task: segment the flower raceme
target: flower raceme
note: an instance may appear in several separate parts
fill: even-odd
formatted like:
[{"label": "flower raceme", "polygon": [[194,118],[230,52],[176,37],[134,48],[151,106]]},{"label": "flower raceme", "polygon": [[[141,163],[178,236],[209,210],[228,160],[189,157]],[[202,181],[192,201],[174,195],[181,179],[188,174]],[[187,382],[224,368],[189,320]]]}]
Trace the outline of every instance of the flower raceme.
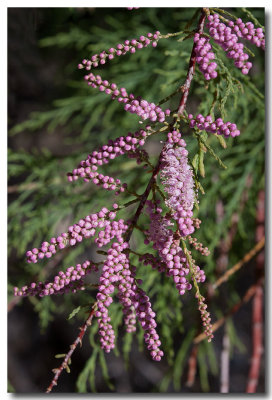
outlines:
[{"label": "flower raceme", "polygon": [[[257,46],[265,50],[265,36],[262,28],[256,28],[252,22],[244,23],[239,17],[236,21],[228,20],[227,25],[220,20],[220,16],[218,14],[208,15],[206,26],[209,32],[209,36],[226,52],[227,57],[234,60],[234,65],[241,70],[244,75],[247,75],[252,67],[252,63],[248,61],[249,55],[244,50],[244,44],[239,42],[239,39],[244,39]],[[196,61],[199,65],[199,68],[206,80],[215,79],[218,75],[216,70],[217,64],[215,61],[215,54],[213,53],[209,38],[205,35],[197,33],[194,36]]]},{"label": "flower raceme", "polygon": [[166,117],[170,115],[170,110],[168,109],[164,111],[158,105],[157,107],[155,103],[151,103],[144,99],[139,96],[137,97],[133,94],[128,94],[125,88],[118,89],[117,85],[114,83],[110,83],[106,80],[102,80],[101,76],[90,73],[83,78],[88,82],[88,85],[94,88],[99,88],[100,91],[104,92],[108,95],[110,95],[113,100],[117,99],[119,103],[124,103],[124,109],[132,114],[136,114],[143,120],[149,119],[153,122],[157,121],[160,122],[165,122]]},{"label": "flower raceme", "polygon": [[207,132],[215,134],[222,135],[226,137],[235,137],[240,135],[240,130],[238,130],[236,124],[229,122],[224,123],[224,122],[222,118],[218,118],[214,122],[212,116],[209,115],[205,117],[201,114],[199,114],[194,118],[192,114],[189,114],[188,117],[190,121],[190,127],[192,128],[196,127],[200,130],[204,130]]},{"label": "flower raceme", "polygon": [[249,41],[250,42],[258,47],[261,47],[264,51],[265,49],[265,36],[262,28],[255,28],[254,24],[251,22],[244,23],[241,18],[238,18],[235,22],[231,21],[228,22],[228,26],[231,28],[232,32],[236,34],[239,37]]},{"label": "flower raceme", "polygon": [[[83,239],[87,239],[93,237],[99,228],[104,228],[104,230],[100,231],[95,241],[99,248],[100,247],[110,242],[114,237],[121,238],[128,226],[124,224],[124,220],[114,221],[116,216],[116,212],[108,210],[105,206],[98,212],[87,216],[68,228],[68,232],[63,233],[57,237],[50,238],[50,242],[43,242],[40,248],[34,248],[26,253],[28,263],[36,263],[45,257],[50,259],[59,250],[63,249],[68,246],[73,246],[78,243],[82,242]],[[113,206],[114,208],[118,207],[115,202]]]},{"label": "flower raceme", "polygon": [[24,286],[19,290],[16,286],[14,289],[14,295],[22,297],[29,296],[37,296],[43,297],[48,295],[59,294],[64,294],[70,292],[74,293],[79,290],[84,290],[85,288],[83,279],[88,274],[93,271],[98,271],[98,266],[87,259],[83,264],[77,264],[76,267],[70,266],[65,272],[61,271],[55,276],[53,282],[44,282],[32,283],[28,286]]},{"label": "flower raceme", "polygon": [[181,138],[181,134],[176,131],[172,132],[168,133],[168,144],[163,154],[162,161],[161,171],[160,173],[164,189],[167,193],[168,197],[165,203],[173,212],[172,216],[177,223],[181,236],[184,237],[194,232],[194,228],[192,219],[193,213],[193,208],[195,200],[193,173],[188,163],[188,152],[185,148],[187,143]]},{"label": "flower raceme", "polygon": [[75,168],[72,172],[68,174],[68,181],[74,181],[81,177],[87,182],[91,180],[94,183],[108,190],[116,190],[118,194],[124,191],[126,187],[125,183],[122,186],[120,180],[106,176],[98,177],[103,174],[98,174],[98,167],[109,163],[110,160],[113,160],[117,157],[126,154],[130,157],[138,157],[138,147],[144,145],[147,138],[151,133],[149,125],[147,127],[136,132],[134,134],[128,133],[126,137],[122,136],[114,140],[109,140],[108,144],[103,146],[99,149],[94,151],[88,155],[87,159],[81,161],[77,168]]},{"label": "flower raceme", "polygon": [[107,60],[111,60],[118,56],[124,55],[128,53],[134,54],[138,50],[146,47],[149,45],[156,48],[158,40],[162,38],[159,31],[154,32],[156,33],[148,33],[146,36],[142,35],[137,39],[126,40],[123,44],[117,44],[116,48],[111,47],[107,51],[103,51],[99,54],[92,55],[90,59],[83,59],[82,63],[78,64],[78,68],[81,69],[91,70],[92,66],[94,68],[105,64]]},{"label": "flower raceme", "polygon": [[209,33],[216,43],[227,53],[227,57],[234,59],[234,63],[236,67],[241,69],[243,74],[247,75],[252,66],[252,63],[247,61],[249,57],[247,53],[244,52],[244,46],[242,43],[238,43],[239,38],[235,30],[231,29],[231,27],[227,27],[222,21],[221,23],[218,13],[213,15],[209,15],[208,18],[207,28],[209,29]]},{"label": "flower raceme", "polygon": [[206,80],[208,80],[216,78],[218,74],[217,74],[216,70],[217,66],[217,63],[213,61],[215,58],[215,54],[213,53],[211,44],[209,43],[209,39],[198,33],[196,33],[194,37],[194,41],[196,44],[195,50],[196,56],[196,61],[199,65],[199,68]]},{"label": "flower raceme", "polygon": [[150,224],[149,229],[146,233],[145,245],[152,241],[153,243],[153,248],[159,252],[160,262],[148,254],[141,257],[140,260],[144,261],[145,265],[150,264],[161,272],[165,272],[167,276],[172,276],[177,289],[180,295],[185,294],[186,290],[191,290],[192,286],[187,280],[186,277],[189,273],[189,266],[186,258],[179,244],[180,240],[179,235],[177,235],[170,229],[167,227],[175,225],[170,221],[169,217],[162,217],[162,210],[159,206],[159,203],[155,204],[151,201],[147,201],[146,206],[146,211],[150,218]]}]

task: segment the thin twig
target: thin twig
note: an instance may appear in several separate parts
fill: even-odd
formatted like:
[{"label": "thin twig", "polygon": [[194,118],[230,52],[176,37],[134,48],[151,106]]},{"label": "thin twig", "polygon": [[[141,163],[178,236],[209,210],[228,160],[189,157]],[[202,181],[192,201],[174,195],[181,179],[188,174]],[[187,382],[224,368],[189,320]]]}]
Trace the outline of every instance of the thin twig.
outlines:
[{"label": "thin twig", "polygon": [[239,270],[242,266],[248,262],[264,247],[265,243],[265,237],[263,237],[241,260],[231,268],[213,284],[213,289],[214,289],[218,288],[221,284],[227,281],[231,275],[232,275]]},{"label": "thin twig", "polygon": [[57,383],[58,379],[64,368],[66,369],[73,353],[78,345],[78,344],[82,345],[82,340],[87,329],[91,324],[95,313],[96,305],[98,303],[94,303],[94,304],[90,313],[88,317],[83,326],[80,327],[80,332],[76,339],[70,347],[69,351],[66,355],[60,367],[52,370],[55,374],[53,379],[48,387],[46,391],[46,393],[50,393],[52,391],[53,387],[57,385]]}]

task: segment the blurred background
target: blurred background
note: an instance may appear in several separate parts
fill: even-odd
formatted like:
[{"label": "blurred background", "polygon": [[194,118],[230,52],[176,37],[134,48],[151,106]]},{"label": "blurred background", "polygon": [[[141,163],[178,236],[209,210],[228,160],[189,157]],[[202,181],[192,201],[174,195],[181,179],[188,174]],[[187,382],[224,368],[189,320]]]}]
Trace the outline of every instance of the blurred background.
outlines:
[{"label": "blurred background", "polygon": [[[89,183],[68,183],[66,176],[91,151],[113,139],[139,128],[138,117],[127,113],[107,96],[87,86],[77,65],[84,58],[132,38],[158,30],[163,34],[195,29],[197,22],[197,8],[148,8],[131,11],[121,8],[8,8],[8,15],[8,178],[9,214],[8,231],[9,278],[8,319],[8,361],[9,391],[20,393],[44,392],[53,377],[51,370],[61,363],[54,355],[67,352],[86,316],[87,307],[93,305],[95,290],[63,296],[18,299],[13,297],[13,287],[51,278],[59,271],[86,259],[102,260],[92,243],[86,241],[72,249],[66,249],[51,259],[34,265],[25,263],[25,251],[64,231],[71,223],[116,201],[115,196]],[[86,334],[82,346],[73,355],[70,374],[63,372],[54,392],[117,392],[122,393],[149,392],[190,392],[194,393],[221,392],[224,378],[222,374],[223,362],[229,372],[228,391],[232,393],[244,393],[247,387],[252,355],[256,349],[253,333],[256,320],[256,285],[260,287],[264,266],[263,249],[256,258],[248,256],[249,261],[225,283],[214,291],[211,286],[225,271],[244,257],[264,236],[264,51],[246,44],[255,55],[249,76],[243,76],[217,46],[215,55],[221,60],[219,78],[207,84],[197,67],[186,111],[206,115],[212,110],[225,120],[235,122],[241,131],[239,138],[227,140],[227,147],[215,137],[209,137],[208,143],[228,168],[222,168],[208,150],[200,152],[197,141],[186,126],[181,127],[186,139],[191,160],[202,160],[206,169],[197,172],[206,194],[199,193],[200,210],[195,213],[203,221],[196,236],[212,253],[206,258],[194,253],[198,263],[205,271],[207,279],[201,290],[207,299],[213,323],[223,317],[223,322],[210,345],[205,339],[196,345],[193,340],[202,330],[196,301],[192,292],[180,298],[172,282],[149,267],[139,266],[139,275],[156,311],[160,335],[165,356],[160,363],[152,362],[145,348],[141,328],[136,335],[125,334],[121,309],[116,302],[111,307],[111,313],[118,336],[116,351],[106,355],[100,351],[96,321]],[[176,90],[185,80],[193,41],[183,33],[177,37],[161,40],[156,49],[148,48],[115,59],[96,70],[103,78],[156,103]],[[112,176],[120,178],[138,193],[142,193],[149,178],[133,160],[120,157],[104,169]],[[226,10],[246,22],[256,18],[264,26],[264,9],[237,9]],[[145,148],[154,162],[160,151],[163,133],[146,142]],[[264,390],[264,353],[261,360],[256,391],[263,394]],[[141,232],[135,231],[131,243],[138,252],[145,252]],[[179,94],[165,104],[172,109],[176,109],[179,99]],[[129,218],[136,207],[132,206],[123,211],[124,218]],[[128,194],[116,199],[120,203],[132,199]],[[69,319],[72,312],[80,306],[79,312]],[[99,275],[94,275],[91,282],[97,282]],[[263,316],[262,303],[257,314]],[[144,227],[144,215],[139,224]]]}]

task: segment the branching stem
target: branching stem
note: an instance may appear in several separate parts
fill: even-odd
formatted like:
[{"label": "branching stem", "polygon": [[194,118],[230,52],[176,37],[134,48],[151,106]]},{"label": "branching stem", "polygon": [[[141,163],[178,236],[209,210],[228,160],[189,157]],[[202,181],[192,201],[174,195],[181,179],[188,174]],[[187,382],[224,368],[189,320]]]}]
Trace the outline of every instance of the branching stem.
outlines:
[{"label": "branching stem", "polygon": [[52,391],[53,387],[57,385],[57,382],[61,373],[62,373],[63,369],[67,369],[70,360],[73,353],[78,345],[79,343],[81,346],[82,340],[83,338],[87,329],[92,323],[93,318],[95,313],[97,303],[94,303],[94,304],[88,317],[83,326],[80,327],[80,332],[76,339],[70,347],[70,351],[66,354],[62,363],[59,367],[53,370],[55,374],[53,379],[48,387],[46,391],[46,393],[50,393]]},{"label": "branching stem", "polygon": [[[153,170],[152,175],[143,194],[142,194],[140,202],[135,214],[132,219],[130,227],[126,235],[125,240],[128,242],[130,239],[134,228],[141,214],[147,200],[150,192],[152,188],[155,183],[160,169],[161,163],[161,159],[165,149],[166,144],[165,143],[162,149],[157,163]],[[192,50],[186,79],[184,84],[181,88],[182,94],[179,104],[177,118],[184,113],[187,102],[189,92],[194,74],[195,70],[196,58],[195,50],[196,44],[194,42]],[[203,8],[202,9],[196,32],[201,33],[203,32],[206,15]],[[173,126],[176,122],[175,118],[172,124]]]}]

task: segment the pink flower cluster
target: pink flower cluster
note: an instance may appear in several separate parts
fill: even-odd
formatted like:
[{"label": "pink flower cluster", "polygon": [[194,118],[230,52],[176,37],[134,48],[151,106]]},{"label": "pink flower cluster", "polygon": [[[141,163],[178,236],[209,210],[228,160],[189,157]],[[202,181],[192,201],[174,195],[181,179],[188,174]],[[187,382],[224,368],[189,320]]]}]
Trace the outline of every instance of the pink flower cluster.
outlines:
[{"label": "pink flower cluster", "polygon": [[146,47],[151,44],[153,48],[156,47],[157,43],[160,38],[160,32],[156,31],[155,33],[148,33],[146,37],[142,35],[137,39],[126,40],[123,44],[117,44],[116,48],[111,48],[107,51],[103,51],[99,54],[94,54],[89,61],[89,59],[83,59],[82,63],[78,64],[78,68],[81,69],[85,68],[87,70],[91,70],[92,67],[97,67],[106,63],[107,60],[112,60],[115,56],[119,56],[127,54],[129,52],[133,54],[139,49]]},{"label": "pink flower cluster", "polygon": [[98,213],[92,214],[87,216],[68,228],[68,232],[63,233],[56,238],[54,237],[50,239],[50,242],[43,242],[40,248],[34,248],[26,253],[28,263],[36,263],[45,257],[50,259],[57,251],[69,246],[67,245],[73,246],[77,243],[81,242],[84,238],[86,239],[94,236],[98,228],[106,228],[106,232],[102,234],[100,232],[96,242],[100,247],[110,241],[114,236],[120,237],[122,233],[126,230],[127,226],[125,225],[123,220],[111,222],[116,216],[116,212],[110,211],[105,206]]},{"label": "pink flower cluster", "polygon": [[133,299],[135,294],[136,289],[135,278],[136,268],[129,265],[128,259],[127,263],[123,265],[123,269],[120,272],[120,279],[118,282],[118,292],[117,296],[119,300],[123,307],[124,321],[126,328],[126,332],[132,332],[136,331],[136,316]]},{"label": "pink flower cluster", "polygon": [[104,224],[103,228],[105,228],[99,232],[98,236],[95,240],[96,244],[100,247],[104,246],[110,242],[113,238],[116,238],[119,242],[122,241],[122,238],[128,227],[129,226],[125,224],[123,219],[119,219],[118,221],[114,221],[104,220]]},{"label": "pink flower cluster", "polygon": [[127,7],[128,10],[139,9],[141,7]]},{"label": "pink flower cluster", "polygon": [[[114,159],[119,156],[123,155],[126,153],[131,157],[135,156],[138,157],[138,146],[143,146],[148,135],[148,127],[147,125],[146,130],[141,129],[133,134],[129,132],[127,136],[121,136],[114,140],[109,140],[108,144],[101,147],[98,151],[94,151],[88,155],[87,159],[81,161],[77,168],[67,175],[69,180],[76,180],[81,176],[85,181],[92,180],[94,183],[99,184],[101,180],[103,188],[109,190],[116,190],[118,184],[120,186],[120,180],[105,176],[99,181],[98,167],[109,163],[109,161]],[[124,183],[119,189],[120,192],[124,191],[126,186]]]},{"label": "pink flower cluster", "polygon": [[92,271],[97,271],[98,269],[97,265],[94,264],[87,260],[82,264],[77,264],[76,267],[70,266],[65,272],[61,271],[54,278],[53,282],[44,282],[32,283],[28,286],[24,286],[19,290],[16,286],[14,289],[14,295],[23,297],[28,296],[37,296],[43,297],[48,295],[59,294],[64,294],[68,292],[75,292],[78,290],[84,290],[84,284],[83,279],[86,275]]},{"label": "pink flower cluster", "polygon": [[217,64],[218,63],[211,61],[215,59],[215,54],[213,53],[211,44],[209,43],[209,39],[198,33],[196,33],[194,37],[194,41],[196,44],[195,51],[196,57],[196,61],[199,65],[199,68],[206,80],[208,80],[216,78],[217,76],[216,67],[217,69]]},{"label": "pink flower cluster", "polygon": [[96,185],[101,187],[106,190],[110,190],[115,191],[116,196],[117,195],[125,191],[127,187],[127,183],[121,183],[120,179],[116,179],[112,177],[102,174],[97,171],[98,167],[94,165],[89,166],[89,161],[82,161],[80,165],[70,173],[67,173],[67,177],[69,182],[76,181],[80,177],[86,182],[92,181]]},{"label": "pink flower cluster", "polygon": [[111,319],[108,313],[108,308],[113,301],[111,294],[114,292],[115,286],[120,280],[120,272],[127,263],[127,257],[122,251],[128,247],[128,243],[117,243],[115,242],[108,251],[107,259],[104,264],[97,295],[97,308],[96,315],[98,318],[99,331],[101,346],[101,348],[108,352],[115,347],[114,342],[115,338],[114,331],[110,323]]},{"label": "pink flower cluster", "polygon": [[110,83],[106,80],[102,80],[101,76],[90,73],[84,77],[85,79],[91,87],[96,88],[98,87],[100,91],[104,91],[106,94],[111,95],[112,99],[117,99],[121,103],[125,103],[124,109],[129,112],[133,114],[137,114],[140,118],[144,120],[149,119],[153,122],[157,121],[160,122],[164,122],[166,117],[170,115],[170,110],[168,109],[164,111],[160,107],[153,103],[150,103],[140,97],[135,97],[134,94],[128,94],[125,88],[118,89],[117,85],[114,83]]},{"label": "pink flower cluster", "polygon": [[142,327],[145,331],[144,338],[147,345],[147,348],[150,352],[151,356],[154,361],[160,361],[164,354],[162,350],[160,350],[161,341],[159,340],[159,336],[155,329],[157,325],[154,318],[157,315],[153,312],[149,298],[146,294],[141,288],[137,288],[134,298],[134,305],[137,316]]},{"label": "pink flower cluster", "polygon": [[[182,139],[180,139],[181,134],[175,131],[168,134],[168,138],[170,138],[169,144],[167,145],[162,158],[161,177],[164,189],[168,195],[168,199],[166,201],[167,206],[173,211],[173,218],[177,221],[181,236],[184,237],[194,232],[194,228],[192,219],[193,213],[193,208],[195,200],[193,173],[188,163],[188,152],[185,148],[187,143]],[[175,136],[176,145],[172,143],[173,139],[173,134]]]},{"label": "pink flower cluster", "polygon": [[265,36],[262,28],[255,28],[254,24],[251,22],[244,23],[241,19],[242,18],[238,18],[235,22],[231,21],[227,22],[233,33],[234,33],[239,37],[247,40],[254,44],[258,47],[261,47],[264,51],[265,49]]},{"label": "pink flower cluster", "polygon": [[145,332],[144,338],[153,360],[160,361],[163,355],[163,351],[159,348],[161,344],[159,337],[155,329],[157,325],[155,319],[156,313],[152,310],[149,298],[143,290],[137,286],[135,279],[136,268],[131,268],[127,262],[120,272],[120,280],[118,283],[118,297],[120,302],[123,306],[123,310],[125,317],[125,322],[128,332],[132,332],[136,330],[136,321],[135,317],[137,317],[141,325]]},{"label": "pink flower cluster", "polygon": [[115,179],[112,177],[105,175],[101,173],[91,171],[90,167],[84,168],[85,167],[81,167],[76,169],[76,172],[70,173],[67,174],[68,180],[69,182],[76,181],[79,177],[83,178],[85,182],[87,182],[92,181],[95,185],[100,186],[104,189],[107,190],[113,190],[117,195],[124,192],[127,188],[127,184],[125,183],[121,183],[120,179]]},{"label": "pink flower cluster", "polygon": [[108,313],[108,308],[113,301],[111,296],[116,286],[118,290],[118,297],[120,302],[123,306],[123,310],[125,318],[125,323],[127,327],[127,331],[131,332],[135,331],[136,317],[137,316],[142,327],[145,331],[145,341],[153,359],[159,362],[164,353],[159,348],[161,343],[158,335],[156,331],[155,313],[151,310],[151,304],[148,297],[143,290],[137,287],[135,276],[135,268],[130,268],[128,257],[123,251],[128,248],[128,243],[124,242],[120,243],[115,242],[108,251],[108,255],[103,267],[103,272],[100,279],[99,291],[97,295],[97,308],[96,315],[98,319],[100,340],[102,349],[109,353],[114,346],[114,331],[110,323],[111,320]]},{"label": "pink flower cluster", "polygon": [[190,120],[190,127],[192,128],[196,127],[200,130],[204,130],[207,132],[220,135],[225,135],[223,136],[228,137],[230,136],[235,137],[240,135],[240,131],[237,128],[236,124],[229,122],[224,123],[224,121],[220,118],[219,118],[214,121],[213,122],[213,118],[209,115],[205,117],[201,114],[199,114],[194,118],[192,114],[189,114],[188,117]]},{"label": "pink flower cluster", "polygon": [[252,66],[252,63],[247,61],[249,57],[244,51],[244,46],[242,43],[238,43],[238,38],[237,34],[233,32],[231,28],[226,26],[225,24],[221,22],[218,13],[213,15],[209,15],[208,18],[207,28],[209,29],[209,33],[216,43],[218,43],[221,47],[227,54],[227,57],[232,58],[236,67],[241,69],[243,74],[247,75]]},{"label": "pink flower cluster", "polygon": [[189,272],[189,266],[186,258],[182,250],[179,245],[180,238],[175,236],[174,232],[167,228],[171,224],[168,218],[163,217],[161,214],[162,210],[158,206],[153,204],[150,200],[146,202],[147,207],[146,210],[150,217],[151,222],[149,230],[146,233],[146,237],[145,244],[148,244],[151,240],[153,243],[153,248],[157,250],[160,258],[163,264],[158,264],[160,272],[166,272],[167,276],[172,276],[180,295],[184,295],[186,290],[190,290],[192,286],[185,277]]},{"label": "pink flower cluster", "polygon": [[170,220],[170,218],[162,217],[161,212],[162,214],[162,208],[159,207],[159,201],[157,201],[156,206],[152,201],[148,200],[146,202],[146,211],[150,218],[150,222],[148,231],[146,231],[147,238],[145,243],[147,244],[151,241],[155,244],[152,246],[158,250],[163,248],[168,237],[172,232],[167,228],[174,225]]}]

